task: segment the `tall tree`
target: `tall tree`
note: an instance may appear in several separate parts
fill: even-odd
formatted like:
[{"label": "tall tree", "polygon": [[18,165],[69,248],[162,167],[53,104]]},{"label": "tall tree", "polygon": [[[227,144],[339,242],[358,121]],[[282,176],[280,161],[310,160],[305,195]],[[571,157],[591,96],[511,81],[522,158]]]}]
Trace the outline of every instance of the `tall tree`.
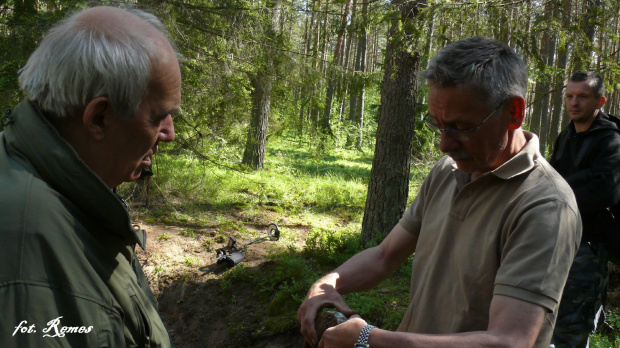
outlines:
[{"label": "tall tree", "polygon": [[331,116],[332,101],[337,88],[337,85],[341,76],[340,72],[341,68],[340,63],[341,62],[344,49],[344,43],[347,26],[347,22],[349,19],[351,1],[347,0],[343,5],[340,24],[339,25],[338,34],[332,64],[328,69],[328,85],[322,121],[322,132],[325,134],[333,135],[330,124]]},{"label": "tall tree", "polygon": [[362,148],[363,131],[364,123],[364,98],[366,90],[365,81],[365,77],[367,53],[367,36],[368,14],[368,1],[363,1],[361,15],[361,19],[358,25],[356,53],[354,73],[355,78],[350,90],[350,100],[349,119],[357,123],[358,127],[358,135],[356,145],[358,149]]},{"label": "tall tree", "polygon": [[381,100],[375,149],[362,225],[361,238],[363,244],[384,238],[400,219],[406,207],[408,195],[408,188],[415,123],[416,96],[418,88],[418,83],[415,75],[420,65],[420,55],[409,51],[410,43],[417,41],[416,34],[421,23],[416,23],[416,17],[424,1],[393,0],[391,4],[394,9],[386,51],[385,71],[381,91]]},{"label": "tall tree", "polygon": [[[275,71],[275,52],[271,45],[264,48],[264,53],[257,63],[259,68],[255,71],[249,74],[252,88],[251,95],[252,106],[251,113],[251,120],[249,125],[246,146],[244,152],[242,163],[249,165],[252,169],[262,169],[264,165],[264,160],[269,116],[271,109],[271,97],[273,78]],[[270,3],[271,15],[267,18],[259,21],[269,43],[277,41],[279,17],[281,8],[281,0],[275,0]]]},{"label": "tall tree", "polygon": [[[564,42],[559,42],[557,46],[557,56],[555,68],[554,84],[552,100],[552,114],[548,141],[549,153],[553,151],[552,147],[559,133],[562,126],[562,113],[564,102],[564,81],[566,80],[568,56],[567,51],[567,44]],[[560,16],[560,23],[562,24],[562,28],[568,28],[570,24],[571,0],[562,0],[563,5],[558,8],[556,13]]]},{"label": "tall tree", "polygon": [[554,33],[548,25],[552,22],[553,10],[550,4],[546,4],[546,10],[540,19],[544,24],[542,30],[543,34],[540,43],[540,55],[537,60],[539,73],[536,84],[535,91],[533,111],[533,115],[531,120],[530,129],[532,132],[537,133],[540,139],[539,146],[541,153],[545,155],[549,126],[548,117],[549,113],[550,89],[551,77],[550,70],[553,64],[555,53],[555,40]]},{"label": "tall tree", "polygon": [[599,11],[601,0],[583,0],[580,26],[583,34],[582,39],[579,46],[574,46],[574,63],[575,71],[589,70],[592,65],[591,59],[594,46],[594,37],[597,25],[598,16],[600,15]]}]

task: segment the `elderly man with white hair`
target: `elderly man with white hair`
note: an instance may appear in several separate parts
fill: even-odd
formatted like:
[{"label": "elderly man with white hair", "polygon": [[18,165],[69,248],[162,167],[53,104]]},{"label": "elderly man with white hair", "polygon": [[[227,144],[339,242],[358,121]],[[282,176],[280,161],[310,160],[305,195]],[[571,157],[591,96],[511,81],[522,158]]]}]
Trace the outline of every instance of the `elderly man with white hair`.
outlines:
[{"label": "elderly man with white hair", "polygon": [[174,141],[173,115],[179,111],[181,99],[181,77],[177,54],[162,23],[154,16],[143,11],[104,7],[94,7],[72,15],[50,30],[20,72],[19,81],[26,99],[2,118],[4,129],[0,136],[0,232],[2,243],[0,249],[0,347],[79,347],[172,346],[171,339],[156,309],[156,303],[134,251],[136,244],[144,248],[145,232],[132,226],[124,201],[112,191],[120,183],[138,179],[143,168],[150,165],[159,143]]}]

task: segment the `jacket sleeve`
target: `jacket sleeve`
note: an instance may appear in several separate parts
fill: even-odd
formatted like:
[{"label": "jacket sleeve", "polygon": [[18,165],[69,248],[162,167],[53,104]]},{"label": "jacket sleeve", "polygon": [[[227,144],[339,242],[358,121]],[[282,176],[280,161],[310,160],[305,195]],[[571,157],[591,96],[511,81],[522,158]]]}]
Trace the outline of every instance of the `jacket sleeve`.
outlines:
[{"label": "jacket sleeve", "polygon": [[583,169],[565,177],[566,180],[574,191],[581,214],[585,216],[599,212],[606,208],[614,205],[620,201],[620,134],[614,131],[611,131],[600,135],[601,137],[589,152],[586,159],[587,169]]}]

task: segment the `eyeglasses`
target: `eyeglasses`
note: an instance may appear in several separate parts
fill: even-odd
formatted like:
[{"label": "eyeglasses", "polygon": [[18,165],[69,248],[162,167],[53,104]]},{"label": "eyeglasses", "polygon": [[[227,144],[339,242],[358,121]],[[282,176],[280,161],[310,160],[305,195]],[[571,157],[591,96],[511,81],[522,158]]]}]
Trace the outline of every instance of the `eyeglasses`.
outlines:
[{"label": "eyeglasses", "polygon": [[440,135],[444,132],[451,137],[459,141],[470,141],[470,136],[476,132],[494,115],[496,111],[502,107],[507,100],[500,103],[481,123],[471,130],[462,130],[454,128],[447,127],[441,128],[435,123],[434,118],[429,112],[424,116],[423,121],[431,130]]}]

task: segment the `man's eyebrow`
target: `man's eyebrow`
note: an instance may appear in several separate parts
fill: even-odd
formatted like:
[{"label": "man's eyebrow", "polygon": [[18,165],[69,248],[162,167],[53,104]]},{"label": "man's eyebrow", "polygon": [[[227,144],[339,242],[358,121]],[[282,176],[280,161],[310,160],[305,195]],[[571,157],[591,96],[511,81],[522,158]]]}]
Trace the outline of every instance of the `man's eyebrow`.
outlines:
[{"label": "man's eyebrow", "polygon": [[163,112],[160,116],[160,117],[164,118],[168,116],[169,115],[174,116],[180,113],[182,108],[178,107]]}]

